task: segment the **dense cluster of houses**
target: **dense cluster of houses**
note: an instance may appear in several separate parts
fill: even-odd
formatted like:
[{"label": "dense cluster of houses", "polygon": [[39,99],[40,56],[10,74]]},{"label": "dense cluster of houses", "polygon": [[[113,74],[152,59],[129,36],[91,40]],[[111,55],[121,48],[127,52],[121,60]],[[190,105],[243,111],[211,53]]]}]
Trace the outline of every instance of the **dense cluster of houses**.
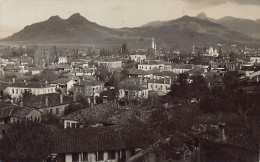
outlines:
[{"label": "dense cluster of houses", "polygon": [[[149,146],[147,143],[136,143],[130,141],[138,138],[139,129],[124,126],[132,123],[125,123],[132,118],[144,123],[151,114],[151,110],[146,110],[138,105],[131,104],[119,105],[116,100],[124,102],[133,100],[138,101],[148,100],[150,96],[155,94],[161,97],[166,96],[171,90],[171,85],[177,81],[179,74],[188,73],[188,82],[192,83],[192,76],[201,75],[208,81],[208,86],[218,85],[223,86],[223,77],[227,71],[239,71],[239,81],[244,83],[241,90],[251,93],[260,93],[260,56],[248,56],[244,59],[240,59],[229,61],[228,58],[221,57],[221,53],[216,49],[211,47],[202,54],[209,60],[207,64],[193,64],[185,59],[182,63],[177,63],[170,60],[170,58],[163,59],[162,54],[154,52],[156,57],[144,54],[131,54],[128,56],[123,56],[107,57],[101,56],[94,59],[90,57],[74,58],[64,55],[60,56],[55,64],[41,66],[34,63],[35,59],[25,54],[20,58],[0,59],[0,95],[1,99],[0,118],[0,138],[6,133],[10,124],[20,121],[31,121],[40,122],[45,114],[50,114],[56,116],[62,124],[63,128],[54,133],[55,142],[53,145],[51,157],[59,161],[73,162],[98,161],[125,161],[138,158],[144,155],[143,152],[152,153],[145,161],[156,161],[154,150],[157,144],[165,144],[165,140],[160,140],[154,145]],[[237,144],[236,140],[241,142],[250,138],[246,131],[235,129],[237,130],[228,130],[224,142],[216,141],[215,137],[210,138],[203,138],[203,135],[199,137],[201,143],[199,147],[203,147],[205,151],[209,146],[205,144],[205,140],[214,143],[229,145],[231,149],[235,148],[252,150],[254,155],[259,151],[257,147],[249,144]],[[96,75],[100,67],[104,68],[113,74],[117,71],[127,70],[126,76],[118,82],[116,86],[107,86],[105,80],[102,80]],[[78,102],[81,97],[86,99],[90,107],[64,115],[65,110],[70,104]],[[51,81],[32,81],[31,78],[40,74],[47,69],[52,69],[59,78]],[[111,96],[107,96],[109,90],[115,90],[117,87],[118,93],[114,96],[114,100],[106,100]],[[206,152],[200,152],[202,158],[206,158]],[[132,61],[134,64],[129,68],[128,63]],[[102,102],[98,103],[99,97],[102,97]],[[235,137],[242,133],[244,137]],[[194,57],[198,54],[193,49]],[[196,139],[199,134],[196,134],[192,140]],[[180,55],[180,51],[173,54]],[[151,148],[146,150],[142,148]],[[12,104],[5,104],[9,102]],[[251,141],[252,145],[255,143]]]}]

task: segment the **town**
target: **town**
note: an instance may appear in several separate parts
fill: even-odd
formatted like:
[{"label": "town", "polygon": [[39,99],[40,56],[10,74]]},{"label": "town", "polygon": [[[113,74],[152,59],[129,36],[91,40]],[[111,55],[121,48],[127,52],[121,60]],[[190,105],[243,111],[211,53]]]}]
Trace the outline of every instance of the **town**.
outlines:
[{"label": "town", "polygon": [[161,0],[138,1],[101,0],[97,1],[85,0],[53,0],[37,1],[25,0],[21,1],[3,0],[0,5],[0,162],[260,162],[260,133],[259,128],[260,100],[260,4],[255,0],[196,0],[173,0],[169,1]]},{"label": "town", "polygon": [[[158,158],[180,159],[201,158],[231,158],[235,160],[240,157],[245,161],[257,160],[258,156],[257,133],[257,119],[259,115],[260,75],[260,48],[239,47],[219,44],[201,48],[193,46],[188,49],[178,49],[156,48],[156,42],[153,38],[149,49],[128,49],[126,42],[118,49],[87,47],[5,46],[1,46],[1,73],[0,92],[1,96],[0,137],[7,136],[9,148],[0,148],[3,155],[10,153],[18,139],[28,137],[20,144],[24,151],[27,159],[31,153],[30,149],[35,149],[42,154],[34,158],[43,158],[60,161],[82,161],[105,160],[132,161],[143,159],[147,161],[153,161]],[[227,155],[220,156],[226,149],[226,144],[230,149]],[[55,141],[47,141],[46,135],[50,135]],[[217,143],[219,150],[212,150]],[[33,134],[25,134],[33,131],[40,131]],[[40,148],[35,148],[35,144],[41,144]],[[12,131],[16,131],[15,135],[8,134]],[[15,154],[14,157],[21,158],[21,155]]]}]

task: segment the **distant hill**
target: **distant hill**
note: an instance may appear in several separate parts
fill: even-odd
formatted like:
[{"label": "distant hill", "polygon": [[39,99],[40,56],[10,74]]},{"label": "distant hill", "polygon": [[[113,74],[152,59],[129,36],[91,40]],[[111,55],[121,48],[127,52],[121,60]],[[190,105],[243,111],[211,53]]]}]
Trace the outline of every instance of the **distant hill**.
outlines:
[{"label": "distant hill", "polygon": [[260,34],[260,24],[253,20],[237,18],[233,17],[224,17],[216,21],[218,22],[218,23],[230,29],[231,30],[246,34],[247,35],[260,39],[260,37],[255,37]]},{"label": "distant hill", "polygon": [[3,39],[0,41],[9,42],[30,42],[53,43],[70,43],[104,45],[122,45],[123,42],[127,42],[130,47],[151,47],[151,38],[154,37],[158,45],[185,45],[189,46],[194,44],[198,44],[202,45],[220,43],[247,43],[255,40],[248,36],[231,30],[221,25],[204,19],[207,18],[206,14],[199,14],[203,19],[195,17],[184,16],[184,17],[174,20],[168,21],[161,21],[149,23],[143,26],[134,28],[128,28],[114,29],[102,26],[88,20],[79,14],[77,13],[66,19],[62,19],[58,16],[51,16],[48,20],[27,26],[22,30],[9,37]]},{"label": "distant hill", "polygon": [[129,28],[127,32],[131,35],[138,35],[144,37],[154,37],[161,42],[168,44],[182,44],[186,45],[195,44],[202,44],[223,43],[228,43],[241,42],[252,41],[252,38],[240,33],[232,31],[221,25],[214,23],[210,21],[187,16],[174,20],[166,22],[161,25],[141,27],[137,28]]},{"label": "distant hill", "polygon": [[78,13],[71,15],[68,19],[62,19],[58,16],[51,16],[48,20],[38,23],[27,26],[22,30],[18,32],[7,38],[3,39],[3,41],[24,41],[47,42],[56,42],[54,41],[63,42],[72,42],[79,43],[85,41],[91,40],[91,42],[95,42],[104,39],[108,37],[112,37],[117,34],[116,30],[105,27],[89,21]]},{"label": "distant hill", "polygon": [[206,14],[205,13],[201,13],[197,15],[196,18],[199,18],[204,20],[208,20],[212,22],[220,24],[224,26],[233,31],[239,32],[257,39],[260,39],[260,19],[259,19],[255,21],[254,20],[237,18],[229,16],[224,17],[217,20],[216,20],[212,18],[208,18]]},{"label": "distant hill", "polygon": [[260,24],[260,18],[255,21]]},{"label": "distant hill", "polygon": [[203,12],[200,13],[196,16],[195,17],[200,19],[207,20],[213,22],[217,23],[216,22],[216,20],[212,18],[210,18]]}]

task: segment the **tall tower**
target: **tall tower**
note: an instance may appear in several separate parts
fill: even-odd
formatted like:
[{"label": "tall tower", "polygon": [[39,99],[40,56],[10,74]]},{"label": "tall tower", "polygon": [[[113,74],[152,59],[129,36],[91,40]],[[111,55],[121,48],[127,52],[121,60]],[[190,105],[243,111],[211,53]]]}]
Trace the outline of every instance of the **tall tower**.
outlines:
[{"label": "tall tower", "polygon": [[152,41],[152,48],[153,50],[155,48],[154,44],[155,46],[154,38],[153,36]]},{"label": "tall tower", "polygon": [[152,39],[152,48],[155,52],[156,50],[156,45],[154,37]]}]

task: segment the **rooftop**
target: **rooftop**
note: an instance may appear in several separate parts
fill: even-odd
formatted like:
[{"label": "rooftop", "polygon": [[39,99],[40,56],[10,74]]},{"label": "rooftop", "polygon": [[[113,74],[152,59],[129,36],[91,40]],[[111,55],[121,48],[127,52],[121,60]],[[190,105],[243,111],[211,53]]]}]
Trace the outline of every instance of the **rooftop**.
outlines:
[{"label": "rooftop", "polygon": [[117,150],[129,148],[141,148],[145,146],[145,141],[140,139],[141,136],[137,136],[141,131],[137,128],[132,127],[108,126],[109,127],[81,128],[67,129],[55,131],[53,134],[53,142],[52,153],[66,153],[87,152],[91,152],[111,150]]},{"label": "rooftop", "polygon": [[6,107],[4,107],[0,109],[0,118],[11,117],[23,118],[27,116],[32,110],[35,110],[32,108],[24,107],[12,105]]}]

